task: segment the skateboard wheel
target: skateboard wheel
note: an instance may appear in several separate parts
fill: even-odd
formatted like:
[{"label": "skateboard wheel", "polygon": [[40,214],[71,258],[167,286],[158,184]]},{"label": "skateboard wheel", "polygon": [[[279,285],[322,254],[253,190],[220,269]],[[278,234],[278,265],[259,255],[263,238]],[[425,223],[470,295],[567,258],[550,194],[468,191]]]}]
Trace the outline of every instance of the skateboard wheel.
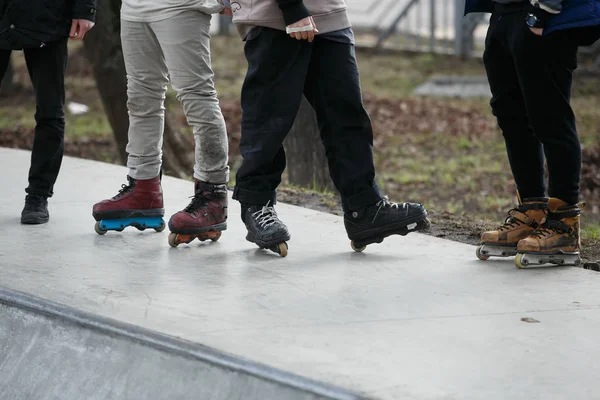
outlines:
[{"label": "skateboard wheel", "polygon": [[479,260],[485,261],[489,259],[491,257],[481,253],[482,246],[478,246],[476,250],[476,255]]},{"label": "skateboard wheel", "polygon": [[351,247],[355,252],[359,252],[359,253],[364,251],[365,250],[367,246],[363,245],[363,246],[358,245],[356,242],[352,241],[351,242]]},{"label": "skateboard wheel", "polygon": [[97,221],[95,224],[95,232],[100,235],[105,235],[107,232],[107,230],[102,229],[100,225],[100,221]]}]

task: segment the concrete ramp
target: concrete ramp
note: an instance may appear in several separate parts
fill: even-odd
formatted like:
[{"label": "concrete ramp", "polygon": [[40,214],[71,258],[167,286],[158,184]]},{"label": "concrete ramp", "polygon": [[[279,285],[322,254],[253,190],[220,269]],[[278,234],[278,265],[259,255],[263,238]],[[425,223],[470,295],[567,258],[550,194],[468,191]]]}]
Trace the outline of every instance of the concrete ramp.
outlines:
[{"label": "concrete ramp", "polygon": [[158,334],[141,328],[95,316],[17,292],[0,289],[0,400],[97,400],[183,399],[246,400],[281,399],[300,400],[352,400],[362,398],[342,390],[225,354],[206,347]]},{"label": "concrete ramp", "polygon": [[[238,203],[231,201],[228,229],[217,243],[193,243],[170,249],[166,232],[128,230],[97,236],[91,212],[93,203],[116,194],[128,171],[123,167],[66,157],[50,206],[50,223],[38,227],[19,224],[30,157],[29,152],[0,149],[0,287],[6,288],[0,294],[0,400],[177,399],[223,400],[354,399],[360,396],[383,400],[533,400],[600,400],[599,381],[600,284],[598,273],[570,267],[527,270],[516,270],[513,259],[480,261],[475,258],[475,247],[419,234],[389,238],[359,254],[352,251],[340,217],[279,203],[278,214],[291,230],[290,253],[285,259],[246,242]],[[167,218],[188,204],[194,184],[165,176],[163,183]]]}]

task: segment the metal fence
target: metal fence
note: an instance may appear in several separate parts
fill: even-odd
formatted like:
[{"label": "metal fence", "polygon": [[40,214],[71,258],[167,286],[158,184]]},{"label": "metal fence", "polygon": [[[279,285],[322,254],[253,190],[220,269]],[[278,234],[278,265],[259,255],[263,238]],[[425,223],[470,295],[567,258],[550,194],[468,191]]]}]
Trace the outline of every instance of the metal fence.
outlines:
[{"label": "metal fence", "polygon": [[[471,14],[464,16],[465,0],[346,0],[351,20],[357,31],[359,45],[379,50],[388,49],[396,49],[413,51],[452,54],[463,57],[482,56],[490,14]],[[600,41],[593,46],[580,49],[580,58],[582,62],[582,69],[600,71]]]},{"label": "metal fence", "polygon": [[[362,47],[366,47],[378,50],[392,49],[422,52],[453,54],[462,57],[481,56],[490,14],[470,14],[464,17],[464,8],[465,0],[346,0],[351,21],[357,34],[357,44]],[[581,49],[582,57],[586,59],[589,67],[600,71],[600,41],[594,47]],[[214,31],[227,32],[229,27],[222,25],[228,18],[222,19]]]},{"label": "metal fence", "polygon": [[484,34],[484,28],[481,24],[486,22],[486,16],[482,14],[463,17],[464,0],[347,0],[351,21],[359,34],[358,39],[360,45],[380,49],[390,48],[407,50],[457,54],[465,56],[482,49]]}]

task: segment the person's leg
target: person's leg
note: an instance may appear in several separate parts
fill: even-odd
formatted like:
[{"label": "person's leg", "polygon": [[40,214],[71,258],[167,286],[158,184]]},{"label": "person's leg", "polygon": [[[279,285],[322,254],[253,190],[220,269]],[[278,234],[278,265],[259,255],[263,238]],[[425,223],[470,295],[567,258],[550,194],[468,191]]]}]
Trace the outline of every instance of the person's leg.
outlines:
[{"label": "person's leg", "polygon": [[[581,148],[576,128],[575,116],[570,103],[573,74],[577,66],[577,54],[578,48],[575,38],[568,32],[558,32],[543,36],[536,36],[515,17],[510,47],[513,54],[521,88],[533,130],[543,145],[549,173],[549,190],[548,215],[538,230],[518,244],[519,255],[515,261],[518,267],[527,267],[532,264],[544,264],[548,262],[576,265],[580,262],[579,255],[580,246],[579,205],[579,189],[581,166]],[[547,254],[556,254],[555,258],[544,256]]]},{"label": "person's leg", "polygon": [[373,135],[371,121],[363,106],[358,68],[353,45],[316,37],[314,44],[314,51],[305,88],[306,97],[315,109],[328,160],[331,177],[341,194],[345,217],[345,224],[348,235],[355,243],[357,250],[370,243],[380,242],[386,237],[393,234],[405,234],[411,231],[424,229],[430,225],[426,220],[427,213],[421,205],[412,203],[394,204],[383,198],[375,182],[375,171],[373,159]]},{"label": "person's leg", "polygon": [[569,32],[558,32],[545,36],[536,36],[524,24],[520,24],[520,18],[516,18],[510,44],[526,108],[533,131],[543,146],[549,173],[549,195],[574,206],[579,200],[579,188],[581,168],[581,147],[577,133],[575,116],[570,103],[573,74],[577,66],[577,44]]},{"label": "person's leg", "polygon": [[148,23],[133,22],[121,20],[121,40],[127,76],[127,90],[128,100],[127,105],[130,117],[127,151],[128,157],[129,176],[137,180],[148,180],[159,176],[162,163],[162,150],[165,115],[165,108],[164,104],[169,82],[169,75],[164,54],[154,32]]},{"label": "person's leg", "polygon": [[509,14],[505,15],[494,13],[492,17],[483,58],[492,95],[491,107],[504,137],[510,166],[519,194],[523,199],[544,197],[546,190],[544,179],[544,158],[542,144],[532,129],[524,97],[521,88],[519,76],[515,66],[515,60],[509,48],[509,37],[514,27],[511,21],[515,14]]},{"label": "person's leg", "polygon": [[197,11],[185,11],[171,18],[150,24],[157,37],[165,57],[172,85],[182,106],[188,122],[192,126],[195,138],[196,163],[193,178],[205,182],[225,184],[229,181],[228,152],[228,141],[225,123],[219,104],[214,82],[214,74],[211,66],[210,41],[210,26],[211,16]]},{"label": "person's leg", "polygon": [[45,47],[24,50],[25,59],[36,97],[36,124],[28,186],[27,193],[48,197],[53,196],[53,187],[58,175],[62,161],[64,148],[64,130],[65,126],[64,109],[65,98],[64,79],[67,62],[67,38],[56,42],[48,43]]},{"label": "person's leg", "polygon": [[271,29],[263,29],[259,35],[246,43],[245,52],[248,63],[248,71],[242,89],[242,134],[239,147],[244,160],[237,173],[234,198],[240,202],[242,207],[242,218],[248,231],[246,239],[262,248],[269,248],[283,256],[287,255],[287,246],[285,242],[291,238],[288,229],[279,219],[273,206],[276,202],[276,190],[281,181],[281,177],[286,165],[283,143],[284,139],[291,129],[298,113],[303,93],[305,79],[313,48],[313,44],[306,41],[299,41],[291,38],[283,32]]},{"label": "person's leg", "polygon": [[483,58],[492,95],[491,107],[504,137],[510,166],[516,183],[519,196],[519,203],[517,207],[509,211],[509,216],[504,223],[495,230],[484,232],[481,236],[481,245],[477,250],[478,258],[485,260],[492,256],[507,257],[516,255],[518,242],[527,237],[537,228],[545,216],[547,203],[545,196],[543,147],[531,127],[513,56],[508,46],[510,36],[514,27],[511,21],[515,14],[505,15],[495,12],[492,16],[486,39],[486,45]]},{"label": "person's leg", "polygon": [[[161,230],[165,227],[162,218],[164,213],[161,183],[161,163],[164,126],[164,104],[168,83],[168,73],[165,59],[157,39],[149,24],[121,20],[121,40],[128,81],[127,85],[129,120],[128,144],[126,149],[129,154],[127,164],[129,168],[128,182],[117,195],[94,205],[93,216],[100,223],[105,220],[120,220],[134,217],[149,223],[148,227]],[[102,225],[96,229],[102,231]],[[109,225],[104,226],[110,229]]]},{"label": "person's leg", "polygon": [[244,160],[237,173],[234,197],[243,204],[264,205],[268,203],[276,204],[276,189],[281,181],[281,176],[286,164],[283,142],[292,127],[300,107],[306,75],[312,52],[312,43],[292,39],[283,32],[271,29],[263,29],[259,35],[245,44],[245,52],[248,63],[248,71],[242,89],[242,132],[240,142],[240,150]]},{"label": "person's leg", "polygon": [[47,198],[53,196],[53,189],[59,173],[62,161],[64,149],[64,131],[65,127],[64,108],[65,99],[64,78],[66,69],[68,52],[67,47],[67,38],[47,44],[43,48],[24,49],[24,56],[36,97],[36,111],[35,115],[36,125],[30,165],[26,202],[21,217],[21,222],[25,224],[38,224],[47,222],[49,218],[47,206]]},{"label": "person's leg", "polygon": [[317,37],[305,89],[306,97],[316,111],[323,143],[325,147],[331,177],[341,195],[345,212],[358,209],[376,202],[382,197],[375,181],[375,170],[373,158],[373,132],[370,118],[363,106],[359,75],[354,46]]},{"label": "person's leg", "polygon": [[[219,104],[213,78],[210,54],[210,24],[211,16],[197,11],[185,11],[171,18],[149,24],[155,33],[164,54],[172,85],[182,106],[188,122],[193,128],[195,143],[194,197],[186,208],[172,216],[169,222],[169,228],[176,236],[170,235],[170,241],[172,245],[193,240],[199,233],[201,238],[219,238],[217,233],[227,228],[227,184],[229,180],[228,153],[228,140],[225,123]],[[206,236],[208,232],[213,232],[210,237]]]},{"label": "person's leg", "polygon": [[2,89],[2,83],[3,83],[6,72],[10,63],[11,55],[12,51],[10,50],[0,50],[0,92]]}]

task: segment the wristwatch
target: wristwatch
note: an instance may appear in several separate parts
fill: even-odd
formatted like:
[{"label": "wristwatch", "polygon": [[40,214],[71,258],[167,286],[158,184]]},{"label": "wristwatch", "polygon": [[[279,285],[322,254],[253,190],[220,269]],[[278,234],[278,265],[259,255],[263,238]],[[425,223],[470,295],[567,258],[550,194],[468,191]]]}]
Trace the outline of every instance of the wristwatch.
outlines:
[{"label": "wristwatch", "polygon": [[531,13],[528,13],[526,17],[526,24],[531,28],[543,28],[544,24],[537,16]]}]

